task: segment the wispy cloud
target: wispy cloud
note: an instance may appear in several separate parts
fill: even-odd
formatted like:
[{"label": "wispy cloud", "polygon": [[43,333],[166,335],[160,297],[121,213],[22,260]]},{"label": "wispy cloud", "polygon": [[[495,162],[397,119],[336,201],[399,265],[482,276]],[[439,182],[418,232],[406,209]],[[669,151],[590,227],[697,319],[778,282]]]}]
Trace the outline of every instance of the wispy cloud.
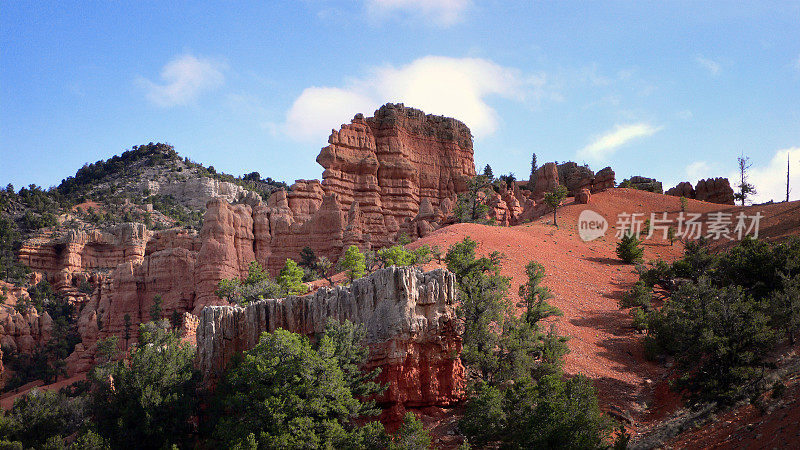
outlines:
[{"label": "wispy cloud", "polygon": [[451,116],[465,122],[476,135],[489,135],[497,129],[499,121],[497,113],[487,102],[488,98],[495,96],[520,101],[538,101],[547,91],[546,75],[526,76],[516,69],[501,66],[491,61],[478,58],[455,58],[436,56],[427,56],[400,67],[388,65],[371,69],[368,76],[351,80],[343,87],[307,87],[294,102],[287,114],[285,127],[289,136],[297,140],[316,142],[326,139],[332,127],[348,121],[356,112],[369,113],[385,102],[402,102],[430,113]]},{"label": "wispy cloud", "polygon": [[145,90],[147,99],[158,107],[169,107],[187,104],[197,99],[201,93],[221,85],[224,81],[224,65],[209,58],[195,56],[188,54],[184,54],[175,57],[163,67],[160,73],[161,82],[154,82],[140,76],[135,82]]},{"label": "wispy cloud", "polygon": [[656,127],[646,123],[636,123],[625,125],[617,125],[614,129],[596,137],[593,141],[578,152],[578,157],[598,162],[603,162],[621,147],[629,142],[638,138],[650,136],[662,129],[664,127]]},{"label": "wispy cloud", "polygon": [[385,20],[389,18],[399,16],[421,20],[426,20],[441,27],[448,27],[462,21],[467,10],[471,5],[471,0],[365,0],[368,14],[372,17],[379,20]]},{"label": "wispy cloud", "polygon": [[799,71],[800,71],[800,56],[798,56],[795,61],[794,64],[794,68]]},{"label": "wispy cloud", "polygon": [[699,65],[705,69],[712,75],[716,75],[720,73],[722,67],[720,63],[711,59],[702,56],[698,56],[694,59]]}]

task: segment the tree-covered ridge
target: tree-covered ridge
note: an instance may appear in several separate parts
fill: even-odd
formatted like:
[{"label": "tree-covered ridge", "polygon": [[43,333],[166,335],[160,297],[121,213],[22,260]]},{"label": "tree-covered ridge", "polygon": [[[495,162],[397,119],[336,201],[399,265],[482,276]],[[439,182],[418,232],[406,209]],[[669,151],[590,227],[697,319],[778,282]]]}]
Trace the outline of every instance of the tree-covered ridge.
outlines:
[{"label": "tree-covered ridge", "polygon": [[[236,184],[258,193],[266,199],[272,191],[287,187],[286,183],[280,182],[270,178],[262,179],[258,172],[252,172],[239,177],[219,172],[212,166],[207,167],[186,157],[182,158],[171,145],[151,142],[145,145],[135,146],[119,155],[92,163],[86,163],[76,174],[63,180],[55,190],[58,196],[73,203],[79,203],[91,196],[93,200],[98,200],[96,189],[100,186],[121,178],[130,179],[140,178],[148,174],[148,169],[158,168],[164,171],[174,173],[176,178],[180,178],[180,174],[207,177]],[[107,193],[103,189],[99,193]]]}]

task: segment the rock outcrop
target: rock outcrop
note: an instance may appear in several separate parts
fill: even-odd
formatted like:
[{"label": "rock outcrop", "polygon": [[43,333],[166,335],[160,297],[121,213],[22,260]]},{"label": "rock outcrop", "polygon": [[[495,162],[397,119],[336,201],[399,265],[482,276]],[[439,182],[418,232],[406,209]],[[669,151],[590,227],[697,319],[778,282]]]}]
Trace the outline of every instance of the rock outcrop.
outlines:
[{"label": "rock outcrop", "polygon": [[689,182],[681,182],[676,186],[666,191],[666,195],[679,196],[713,203],[734,205],[734,192],[727,178],[710,178],[700,180],[693,189]]},{"label": "rock outcrop", "polygon": [[324,167],[322,187],[326,194],[337,194],[342,213],[347,213],[354,202],[358,202],[363,221],[363,232],[370,236],[372,244],[378,246],[392,243],[400,226],[416,217],[423,202],[428,202],[432,208],[438,208],[442,202],[465,190],[467,180],[475,175],[471,132],[463,123],[451,118],[425,114],[421,111],[398,104],[388,104],[375,111],[374,117],[365,118],[360,114],[329,137],[329,145],[323,148],[316,161]]},{"label": "rock outcrop", "polygon": [[579,204],[587,204],[589,203],[591,194],[589,189],[582,189],[575,197],[575,202]]},{"label": "rock outcrop", "polygon": [[696,198],[695,190],[689,182],[681,182],[673,188],[668,189],[665,193],[667,195],[675,196],[679,197],[692,198],[692,199]]},{"label": "rock outcrop", "polygon": [[595,177],[594,173],[587,165],[581,166],[572,161],[557,165],[558,169],[559,182],[567,188],[569,196],[576,196],[581,190],[586,188],[591,189],[592,184]]},{"label": "rock outcrop", "polygon": [[595,177],[592,183],[591,192],[594,193],[600,192],[610,188],[614,188],[616,184],[615,179],[615,173],[610,166],[605,168],[596,173]]},{"label": "rock outcrop", "polygon": [[217,180],[212,178],[200,176],[180,180],[158,181],[145,181],[141,183],[141,190],[153,195],[169,195],[182,204],[191,208],[203,208],[210,199],[221,198],[229,202],[244,201],[254,204],[260,200],[260,196],[256,193],[241,186],[230,182]]},{"label": "rock outcrop", "polygon": [[587,189],[592,193],[596,193],[615,187],[615,173],[610,167],[606,167],[595,174],[586,164],[582,166],[570,161],[562,164],[547,163],[537,169],[534,177],[535,181],[532,197],[538,201],[543,198],[545,193],[551,191],[559,184],[567,188],[568,196],[576,197],[583,189]]},{"label": "rock outcrop", "polygon": [[202,310],[197,331],[197,363],[210,382],[220,375],[233,356],[255,346],[262,333],[281,328],[313,337],[324,330],[327,319],[346,320],[365,325],[366,331],[365,344],[371,349],[367,369],[382,368],[379,380],[389,386],[377,402],[390,409],[394,418],[402,417],[403,407],[449,406],[460,398],[464,387],[464,369],[458,356],[461,349],[461,332],[455,311],[456,287],[454,275],[442,269],[424,273],[418,269],[407,267],[390,267],[373,273],[346,286],[320,289],[310,296],[263,300],[244,306],[208,306]]},{"label": "rock outcrop", "polygon": [[719,178],[712,178],[700,180],[695,187],[696,197],[697,200],[705,201],[714,203],[734,205],[734,192],[731,187],[728,178]]},{"label": "rock outcrop", "polygon": [[[0,294],[3,300],[0,306],[0,348],[7,352],[31,355],[49,341],[52,335],[53,327],[53,321],[47,312],[38,313],[35,308],[17,308],[18,304],[30,300],[27,290],[21,287],[17,287],[8,283],[0,281]],[[3,362],[0,360],[0,388],[4,385],[5,380]]]},{"label": "rock outcrop", "polygon": [[634,176],[629,179],[625,180],[630,188],[652,192],[661,194],[663,192],[663,188],[662,183],[653,178],[651,178],[640,176]]}]

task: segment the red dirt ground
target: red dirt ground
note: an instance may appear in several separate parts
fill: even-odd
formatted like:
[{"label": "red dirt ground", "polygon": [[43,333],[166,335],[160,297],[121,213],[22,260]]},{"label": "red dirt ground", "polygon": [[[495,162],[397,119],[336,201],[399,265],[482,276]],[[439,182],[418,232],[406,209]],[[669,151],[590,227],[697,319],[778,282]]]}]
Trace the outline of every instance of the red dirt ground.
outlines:
[{"label": "red dirt ground", "polygon": [[[524,280],[524,267],[530,260],[544,265],[547,275],[543,283],[552,290],[554,297],[550,302],[561,309],[565,315],[555,321],[559,333],[570,337],[565,369],[572,374],[581,373],[595,380],[602,406],[616,416],[632,419],[631,431],[663,418],[680,406],[679,398],[667,388],[665,368],[645,360],[641,343],[642,336],[633,329],[629,316],[618,308],[618,301],[637,279],[633,265],[622,264],[615,254],[617,217],[619,213],[668,213],[669,218],[675,218],[680,211],[680,198],[629,189],[612,189],[592,196],[589,206],[569,202],[558,211],[559,229],[552,227],[552,215],[546,215],[531,223],[507,228],[473,224],[458,224],[442,228],[410,245],[414,248],[425,244],[438,246],[442,251],[467,236],[479,242],[479,255],[498,250],[505,254],[502,273],[512,278],[511,294],[514,301],[518,300],[517,289]],[[760,224],[761,236],[773,239],[795,234],[800,230],[800,202],[745,207],[744,211],[750,216],[759,210],[765,217]],[[578,215],[587,208],[603,215],[610,224],[605,236],[591,242],[583,242],[577,234]],[[680,243],[670,246],[659,234],[644,242],[644,259],[648,261],[658,259],[673,261],[682,255],[683,247]],[[687,212],[704,214],[715,211],[737,214],[742,208],[689,200]]]}]

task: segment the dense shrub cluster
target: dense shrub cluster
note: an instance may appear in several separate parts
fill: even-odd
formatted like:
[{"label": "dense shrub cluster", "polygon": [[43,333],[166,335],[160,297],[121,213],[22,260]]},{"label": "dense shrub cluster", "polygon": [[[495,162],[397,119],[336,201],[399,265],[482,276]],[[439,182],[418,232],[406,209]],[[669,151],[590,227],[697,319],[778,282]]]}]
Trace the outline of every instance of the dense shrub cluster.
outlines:
[{"label": "dense shrub cluster", "polygon": [[258,300],[284,297],[288,295],[298,295],[306,292],[310,289],[302,281],[304,275],[303,271],[294,260],[287,259],[285,266],[281,271],[277,279],[272,279],[267,271],[256,261],[251,262],[248,268],[248,276],[243,279],[235,278],[221,280],[218,284],[216,295],[234,303],[245,305]]},{"label": "dense shrub cluster", "polygon": [[800,321],[800,239],[774,245],[748,237],[739,244],[725,251],[713,252],[704,241],[687,242],[683,258],[671,264],[659,261],[639,270],[640,279],[621,301],[621,308],[630,308],[637,327],[648,332],[645,343],[649,355],[653,357],[673,357],[681,369],[681,375],[675,383],[676,388],[685,392],[690,401],[714,401],[727,403],[756,394],[761,388],[765,370],[769,367],[767,356],[784,338],[793,343]]},{"label": "dense shrub cluster", "polygon": [[409,413],[395,436],[389,436],[375,419],[379,410],[369,398],[385,389],[374,381],[379,371],[364,372],[360,370],[368,356],[368,349],[362,345],[365,327],[329,320],[321,336],[314,340],[283,330],[263,334],[258,344],[232,363],[213,395],[206,400],[207,407],[200,407],[203,391],[199,391],[199,374],[193,366],[194,350],[163,320],[140,325],[140,343],[125,354],[119,354],[116,340],[101,340],[103,356],[86,381],[57,393],[33,391],[17,400],[11,410],[0,414],[0,448],[86,449],[131,448],[271,448],[427,449],[431,440],[418,418]]},{"label": "dense shrub cluster", "polygon": [[471,446],[496,448],[603,448],[610,436],[611,422],[599,409],[594,388],[589,380],[581,376],[568,377],[562,372],[563,358],[567,352],[566,339],[556,334],[554,328],[545,329],[542,320],[562,313],[546,301],[552,297],[549,290],[541,285],[545,272],[541,265],[531,261],[526,267],[527,281],[518,289],[524,313],[518,317],[508,299],[510,279],[499,274],[502,254],[495,252],[483,257],[476,257],[477,242],[467,238],[449,248],[445,259],[449,270],[456,274],[460,301],[459,316],[464,326],[462,358],[469,370],[479,375],[470,387],[469,399],[459,427]]}]

